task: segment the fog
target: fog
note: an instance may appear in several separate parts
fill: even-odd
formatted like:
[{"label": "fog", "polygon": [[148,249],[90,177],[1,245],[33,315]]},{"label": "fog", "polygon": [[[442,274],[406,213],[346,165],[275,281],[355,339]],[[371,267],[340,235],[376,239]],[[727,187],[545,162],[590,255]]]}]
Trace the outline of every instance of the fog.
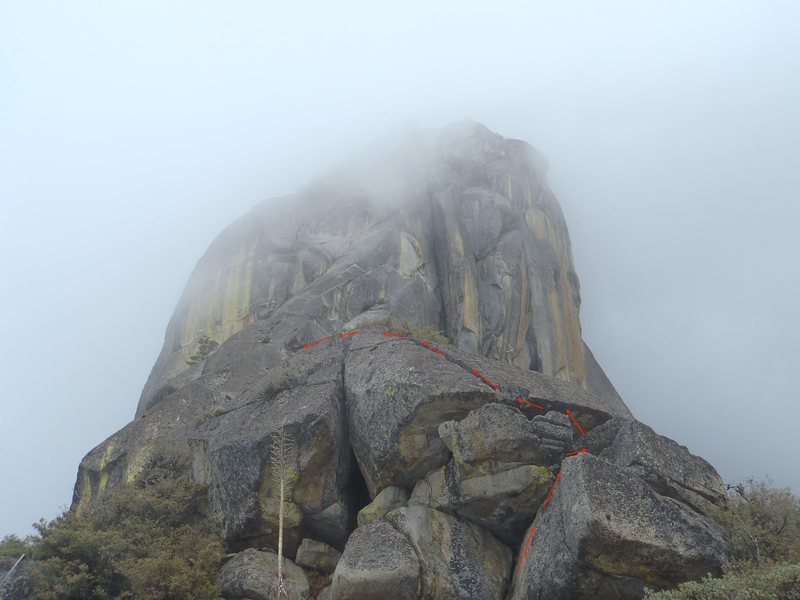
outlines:
[{"label": "fog", "polygon": [[404,2],[394,9],[380,3],[39,2],[18,0],[0,3],[0,325],[3,335],[0,350],[0,533],[28,533],[31,523],[68,505],[79,461],[85,453],[130,420],[179,295],[195,263],[219,230],[259,201],[291,192],[380,137],[408,126],[438,127],[469,116],[504,136],[525,139],[548,157],[550,183],[565,212],[581,287],[583,335],[636,417],[713,462],[727,482],[763,475],[800,492],[795,433],[800,420],[798,384],[799,203],[800,5],[793,2],[680,2],[664,3]]}]

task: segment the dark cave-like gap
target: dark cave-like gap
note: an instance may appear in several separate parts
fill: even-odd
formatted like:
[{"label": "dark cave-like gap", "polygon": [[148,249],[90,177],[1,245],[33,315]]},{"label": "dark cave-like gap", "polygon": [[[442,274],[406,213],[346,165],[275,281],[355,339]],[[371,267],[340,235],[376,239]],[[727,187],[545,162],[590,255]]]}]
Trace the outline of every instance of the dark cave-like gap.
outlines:
[{"label": "dark cave-like gap", "polygon": [[348,527],[350,534],[357,526],[357,518],[358,512],[366,506],[371,503],[372,499],[369,493],[365,479],[355,456],[351,448],[350,455],[350,477],[346,488],[350,497],[351,512],[349,516]]}]

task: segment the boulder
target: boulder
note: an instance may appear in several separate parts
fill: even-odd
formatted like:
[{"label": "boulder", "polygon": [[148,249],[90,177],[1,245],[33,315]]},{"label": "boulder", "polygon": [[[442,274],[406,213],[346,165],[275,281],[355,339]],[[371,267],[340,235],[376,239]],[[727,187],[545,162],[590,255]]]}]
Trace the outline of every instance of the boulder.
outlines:
[{"label": "boulder", "polygon": [[366,525],[377,519],[382,518],[389,512],[396,509],[404,506],[408,503],[409,497],[408,493],[404,489],[394,486],[389,486],[381,491],[372,502],[360,510],[357,516],[357,522],[359,526]]},{"label": "boulder", "polygon": [[524,539],[520,549],[521,562],[514,574],[511,600],[585,600],[601,598],[637,599],[642,597],[645,586],[656,588],[671,587],[684,581],[719,574],[727,552],[727,545],[716,525],[698,513],[669,498],[662,497],[631,471],[585,453],[565,459],[559,480],[550,501],[535,519],[529,546]]},{"label": "boulder", "polygon": [[[434,347],[439,353],[411,340],[382,336],[373,329],[364,331],[351,340],[345,361],[344,379],[348,410],[350,441],[371,496],[391,485],[410,489],[425,474],[447,463],[450,453],[441,436],[450,443],[451,435],[447,425],[441,434],[438,427],[448,421],[462,421],[473,410],[487,404],[499,404],[495,408],[479,413],[463,426],[468,431],[479,435],[478,445],[486,443],[481,433],[483,418],[493,433],[489,436],[508,459],[522,465],[536,460],[554,461],[572,435],[565,427],[566,415],[538,416],[531,425],[517,409],[515,389],[533,391],[540,402],[554,406],[572,406],[586,423],[600,423],[611,417],[599,400],[576,386],[495,361],[474,358],[447,344]],[[498,434],[506,424],[516,428],[517,435],[507,444]],[[491,448],[476,449],[475,461],[491,454]],[[486,373],[494,389],[473,372]],[[464,434],[460,439],[469,447],[471,436]],[[500,411],[500,402],[510,404]]]},{"label": "boulder", "polygon": [[504,598],[511,561],[511,551],[487,531],[479,526],[462,521],[437,510],[420,506],[409,506],[389,513],[386,518],[393,526],[409,540],[420,562],[422,579],[420,598],[432,600],[468,599],[497,600]]},{"label": "boulder", "polygon": [[333,573],[339,560],[341,557],[341,553],[327,544],[306,538],[307,539],[303,539],[298,549],[295,561],[298,565],[316,570],[322,573],[327,574]]},{"label": "boulder", "polygon": [[472,411],[461,421],[448,421],[441,424],[438,429],[440,438],[452,453],[455,461],[467,472],[480,466],[479,471],[501,471],[519,465],[551,465],[559,462],[572,443],[574,436],[569,419],[565,414],[553,412],[535,416],[531,421],[518,409],[494,402]]},{"label": "boulder", "polygon": [[476,469],[465,475],[454,460],[445,466],[430,473],[415,486],[408,505],[423,505],[456,515],[486,528],[503,541],[512,544],[518,542],[549,490],[552,478],[547,468],[535,465],[522,465],[495,472],[490,471],[480,472]]},{"label": "boulder", "polygon": [[[246,599],[251,600],[274,600],[279,597],[278,566],[278,558],[276,553],[249,549],[237,554],[222,566],[219,582],[223,596],[227,599],[232,600]],[[290,600],[310,600],[309,583],[303,570],[289,559],[284,559],[284,587],[287,593],[283,598]]]},{"label": "boulder", "polygon": [[722,480],[716,470],[705,460],[690,453],[687,448],[670,439],[655,433],[650,427],[636,421],[626,421],[618,430],[613,442],[600,456],[619,466],[628,468],[634,472],[660,494],[678,500],[700,512],[706,514],[717,504],[722,503],[725,499],[725,490]]},{"label": "boulder", "polygon": [[383,520],[377,520],[367,525],[357,528],[350,537],[334,573],[330,594],[331,600],[373,600],[381,598],[390,598],[394,600],[417,600],[420,581],[420,563],[414,550],[406,537],[396,531],[390,524]]},{"label": "boulder", "polygon": [[449,457],[449,452],[439,437],[437,429],[442,422],[465,417],[470,410],[490,401],[494,397],[492,391],[458,365],[448,362],[426,348],[406,340],[382,337],[370,330],[354,338],[345,362],[345,388],[348,402],[350,441],[371,496],[388,486],[411,488],[416,481],[430,471],[445,464]]}]

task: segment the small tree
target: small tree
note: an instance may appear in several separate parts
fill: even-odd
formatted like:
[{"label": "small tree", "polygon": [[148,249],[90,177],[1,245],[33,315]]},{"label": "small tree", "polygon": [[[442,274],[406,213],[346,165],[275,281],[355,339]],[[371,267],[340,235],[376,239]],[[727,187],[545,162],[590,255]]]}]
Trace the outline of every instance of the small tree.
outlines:
[{"label": "small tree", "polygon": [[278,544],[277,550],[278,556],[278,566],[279,596],[289,596],[284,584],[283,538],[285,498],[289,495],[297,473],[294,468],[295,463],[296,449],[290,435],[286,432],[285,421],[273,436],[271,452],[272,472],[275,484],[279,491],[279,511]]},{"label": "small tree", "polygon": [[203,361],[215,351],[219,345],[219,343],[205,335],[198,340],[198,347],[194,355],[191,356],[187,361],[188,364],[193,365]]},{"label": "small tree", "polygon": [[750,479],[744,483],[729,487],[729,501],[727,506],[715,515],[717,519],[726,530],[726,536],[731,544],[733,559],[738,563],[789,562],[800,563],[800,499],[789,490],[773,487],[769,481],[761,481]]}]

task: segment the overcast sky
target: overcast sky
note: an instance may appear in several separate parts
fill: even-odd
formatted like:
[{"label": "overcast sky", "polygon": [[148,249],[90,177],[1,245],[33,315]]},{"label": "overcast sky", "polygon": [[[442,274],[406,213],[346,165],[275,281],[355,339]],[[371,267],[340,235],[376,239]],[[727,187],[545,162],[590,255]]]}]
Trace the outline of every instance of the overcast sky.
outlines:
[{"label": "overcast sky", "polygon": [[260,200],[290,192],[352,152],[402,125],[439,126],[469,116],[507,137],[526,139],[549,157],[550,182],[565,211],[582,288],[584,336],[636,417],[709,459],[727,481],[765,475],[800,492],[800,467],[797,462],[800,262],[799,219],[800,4],[795,2],[435,2],[334,2],[49,2],[6,0],[0,4],[0,359],[0,533],[28,533],[31,523],[68,505],[79,461],[86,452],[128,422],[163,339],[164,329],[192,268],[218,231]]}]

